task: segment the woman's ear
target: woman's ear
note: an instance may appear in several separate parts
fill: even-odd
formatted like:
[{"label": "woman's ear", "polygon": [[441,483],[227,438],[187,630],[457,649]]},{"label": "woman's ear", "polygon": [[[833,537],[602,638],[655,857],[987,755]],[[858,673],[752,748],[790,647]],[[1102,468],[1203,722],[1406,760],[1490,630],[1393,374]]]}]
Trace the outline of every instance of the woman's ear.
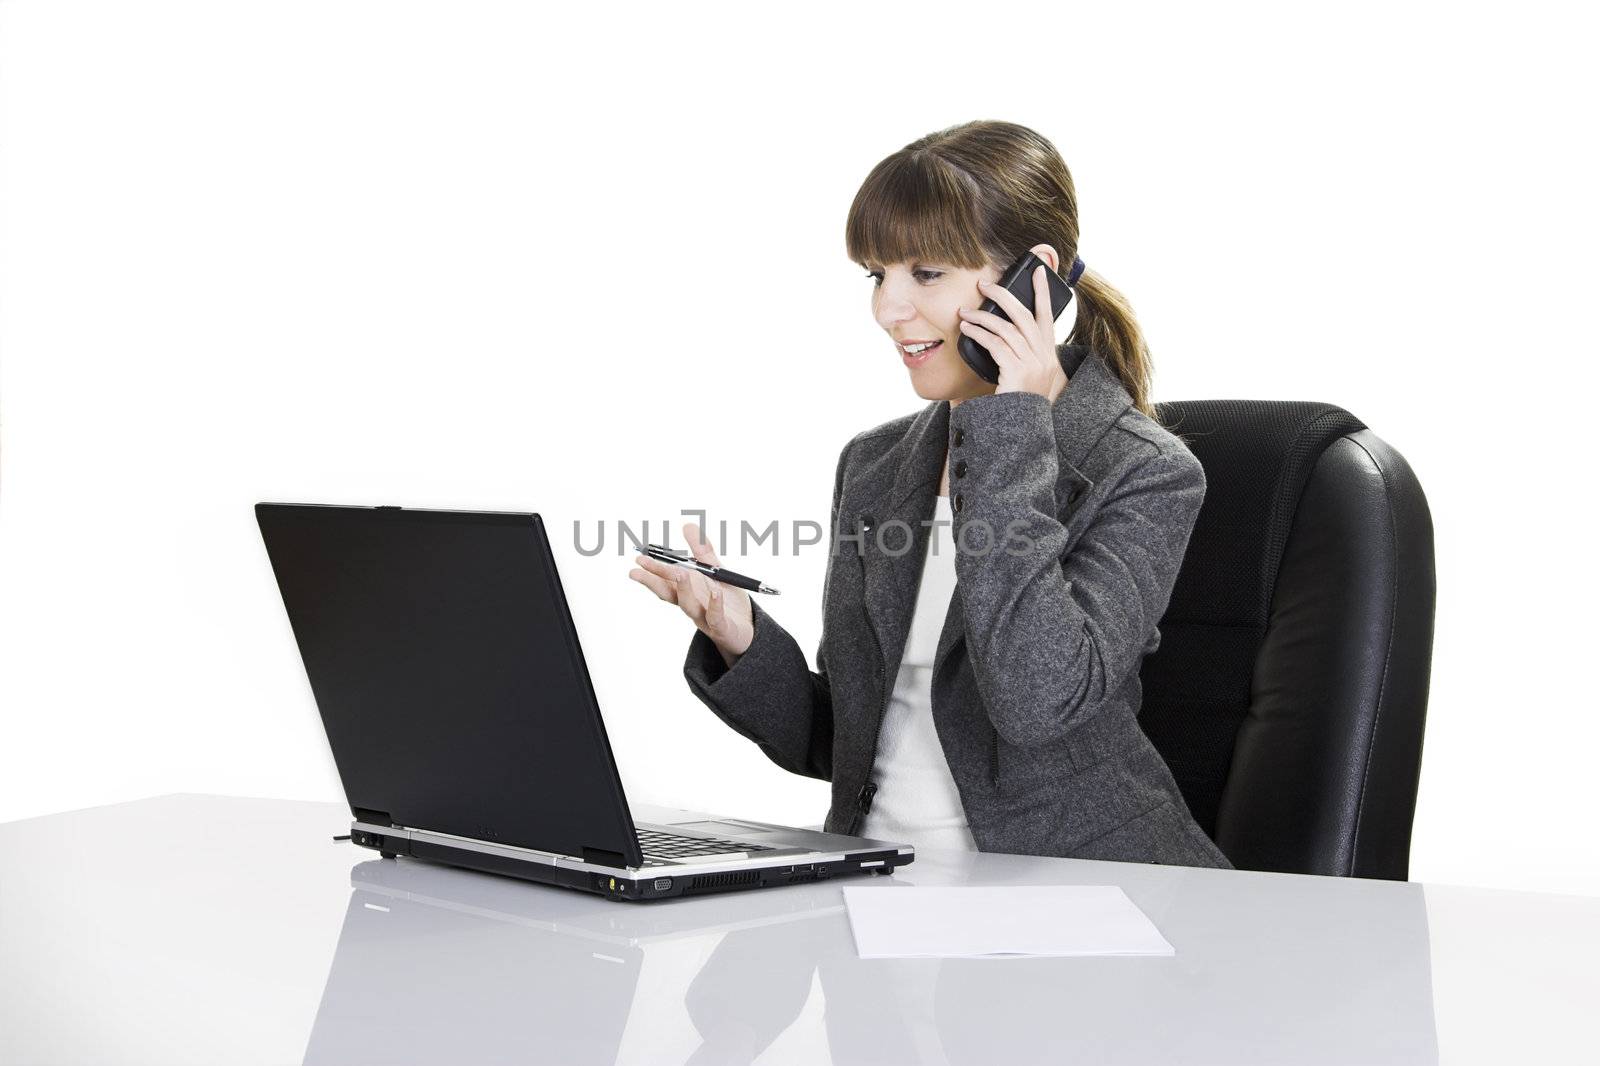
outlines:
[{"label": "woman's ear", "polygon": [[1040,244],[1033,246],[1030,250],[1047,264],[1052,271],[1060,273],[1060,259],[1055,249],[1050,244]]}]

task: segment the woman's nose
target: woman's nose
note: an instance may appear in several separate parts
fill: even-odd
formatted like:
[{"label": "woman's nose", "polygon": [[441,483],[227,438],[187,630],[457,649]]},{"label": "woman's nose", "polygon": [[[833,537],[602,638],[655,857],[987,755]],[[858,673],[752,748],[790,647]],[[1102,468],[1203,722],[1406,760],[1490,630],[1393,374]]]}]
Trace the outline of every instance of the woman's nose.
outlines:
[{"label": "woman's nose", "polygon": [[881,327],[887,330],[902,322],[907,321],[915,316],[915,310],[909,301],[888,297],[879,300],[875,313],[877,321]]}]

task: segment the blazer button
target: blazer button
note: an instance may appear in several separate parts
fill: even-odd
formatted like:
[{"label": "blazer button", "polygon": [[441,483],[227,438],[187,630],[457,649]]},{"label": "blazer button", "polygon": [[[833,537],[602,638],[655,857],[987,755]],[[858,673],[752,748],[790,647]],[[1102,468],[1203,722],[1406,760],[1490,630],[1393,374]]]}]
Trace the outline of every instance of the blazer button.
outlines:
[{"label": "blazer button", "polygon": [[967,471],[967,464],[965,460],[959,460],[955,465],[953,469],[953,473],[955,477],[960,478],[964,477]]},{"label": "blazer button", "polygon": [[959,447],[963,444],[964,438],[964,431],[959,427],[954,430],[953,441],[954,446]]},{"label": "blazer button", "polygon": [[953,511],[957,513],[961,512],[963,508],[963,498],[961,494],[956,494],[952,502]]}]

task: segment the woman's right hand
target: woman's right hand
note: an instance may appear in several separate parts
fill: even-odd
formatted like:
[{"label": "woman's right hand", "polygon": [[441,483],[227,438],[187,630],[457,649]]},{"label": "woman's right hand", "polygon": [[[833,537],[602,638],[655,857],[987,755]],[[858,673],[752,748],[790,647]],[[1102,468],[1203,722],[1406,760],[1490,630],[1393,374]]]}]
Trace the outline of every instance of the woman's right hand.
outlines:
[{"label": "woman's right hand", "polygon": [[[730,669],[748,648],[753,638],[753,612],[749,593],[742,589],[716,581],[689,568],[661,562],[640,554],[635,558],[641,568],[629,571],[629,577],[651,589],[659,599],[679,606],[700,631],[711,639]],[[683,527],[685,539],[695,559],[709,566],[721,566],[710,544],[701,539],[696,523],[686,523]]]}]

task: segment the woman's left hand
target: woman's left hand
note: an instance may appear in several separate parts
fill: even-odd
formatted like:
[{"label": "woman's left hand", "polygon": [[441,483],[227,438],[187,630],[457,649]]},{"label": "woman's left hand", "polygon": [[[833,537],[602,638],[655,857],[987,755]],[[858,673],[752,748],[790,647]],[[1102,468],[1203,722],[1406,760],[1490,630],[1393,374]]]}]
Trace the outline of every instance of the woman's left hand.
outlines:
[{"label": "woman's left hand", "polygon": [[996,393],[1023,391],[1038,393],[1053,403],[1069,381],[1059,362],[1054,339],[1054,317],[1046,275],[1042,265],[1034,271],[1035,312],[1031,314],[1016,296],[996,283],[981,281],[977,283],[980,292],[997,303],[1010,318],[975,309],[960,308],[960,330],[989,351],[1000,371]]}]

